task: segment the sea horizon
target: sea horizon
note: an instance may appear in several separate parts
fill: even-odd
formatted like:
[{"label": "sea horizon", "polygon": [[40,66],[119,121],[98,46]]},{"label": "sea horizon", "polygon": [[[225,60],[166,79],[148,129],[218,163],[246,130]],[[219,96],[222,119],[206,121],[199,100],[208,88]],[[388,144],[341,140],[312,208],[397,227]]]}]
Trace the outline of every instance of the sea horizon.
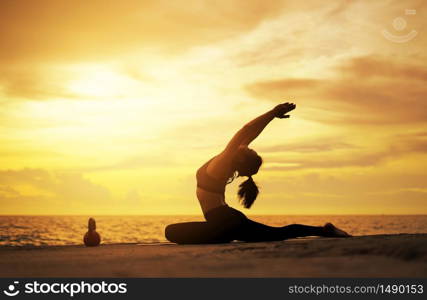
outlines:
[{"label": "sea horizon", "polygon": [[[166,242],[164,235],[164,229],[168,224],[181,222],[204,221],[203,215],[198,215],[0,215],[0,246],[47,246],[70,245],[82,245],[83,236],[87,230],[87,222],[89,217],[95,218],[97,223],[97,231],[101,234],[102,244],[133,243],[139,243],[146,244]],[[301,224],[321,226],[327,222],[331,222],[355,236],[381,234],[422,233],[427,233],[427,215],[421,215],[249,215],[248,217],[256,221],[272,226],[284,226],[290,224]]]},{"label": "sea horizon", "polygon": [[[202,213],[197,214],[197,213],[192,214],[187,214],[0,214],[0,217],[11,216],[26,216],[30,217],[45,216],[80,216],[84,217],[101,216],[201,216]],[[380,214],[368,213],[370,214],[356,213],[336,214],[330,213],[332,214],[262,214],[264,213],[251,214],[245,213],[246,215],[251,216],[426,216],[427,218],[427,213],[417,214],[390,214],[386,213]]]}]

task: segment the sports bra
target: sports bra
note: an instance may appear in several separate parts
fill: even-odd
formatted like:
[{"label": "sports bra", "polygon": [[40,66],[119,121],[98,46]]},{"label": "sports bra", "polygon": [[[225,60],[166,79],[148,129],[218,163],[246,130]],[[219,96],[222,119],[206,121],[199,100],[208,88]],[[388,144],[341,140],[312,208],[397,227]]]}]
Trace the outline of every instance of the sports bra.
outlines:
[{"label": "sports bra", "polygon": [[207,174],[207,167],[209,163],[213,160],[213,158],[207,162],[201,167],[198,170],[196,174],[197,183],[197,187],[201,188],[206,191],[223,195],[225,192],[225,188],[227,181],[228,180],[221,180],[214,178],[211,176]]}]

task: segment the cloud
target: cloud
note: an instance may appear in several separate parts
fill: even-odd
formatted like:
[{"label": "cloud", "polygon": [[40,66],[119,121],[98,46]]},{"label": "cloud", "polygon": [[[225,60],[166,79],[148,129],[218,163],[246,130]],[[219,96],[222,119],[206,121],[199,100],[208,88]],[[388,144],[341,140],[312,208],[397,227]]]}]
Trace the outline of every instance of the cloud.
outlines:
[{"label": "cloud", "polygon": [[[386,149],[374,152],[366,152],[362,150],[355,151],[350,147],[345,144],[328,149],[328,144],[319,144],[320,154],[311,158],[299,157],[267,157],[266,161],[268,162],[263,169],[268,170],[290,170],[313,169],[343,168],[350,167],[369,167],[376,166],[389,160],[413,153],[427,153],[427,139],[425,139],[425,132],[416,132],[418,133],[408,134],[403,136],[399,135],[394,136],[394,140]],[[299,149],[304,149],[305,144],[299,145],[294,146],[273,148],[271,152],[280,151],[290,151],[294,148],[298,151],[303,152]],[[329,153],[330,150],[338,149],[341,147],[351,149],[343,155],[333,155]],[[315,149],[315,144],[308,143],[308,147],[309,151]],[[322,151],[329,151],[323,154]]]},{"label": "cloud", "polygon": [[270,81],[260,82],[253,84],[247,86],[248,90],[261,98],[265,94],[267,90],[273,93],[277,90],[288,90],[292,93],[293,92],[302,92],[306,90],[314,88],[321,87],[323,83],[321,80],[312,79],[292,78],[287,79],[277,80]]},{"label": "cloud", "polygon": [[338,67],[344,74],[356,78],[371,79],[375,77],[385,78],[417,80],[423,81],[427,81],[427,68],[413,63],[401,64],[392,60],[385,60],[378,57],[368,56],[363,56],[354,58],[346,62],[342,65]]},{"label": "cloud", "polygon": [[367,167],[376,165],[385,160],[389,158],[389,152],[376,152],[378,153],[367,154],[363,154],[355,155],[351,157],[346,156],[341,158],[332,157],[324,158],[326,157],[321,157],[310,159],[304,159],[306,158],[299,159],[291,158],[277,159],[277,158],[272,161],[270,166],[268,165],[263,169],[276,171],[281,170],[290,170],[313,169],[326,169],[333,168],[356,167]]},{"label": "cloud", "polygon": [[325,14],[325,18],[329,18],[338,16],[342,14],[347,10],[348,10],[351,5],[352,5],[352,1],[350,0],[344,0],[342,1],[341,1],[328,11],[326,15]]},{"label": "cloud", "polygon": [[[300,104],[300,108],[313,108],[325,110],[325,114],[311,115],[307,113],[303,117],[327,123],[352,124],[366,124],[415,123],[427,120],[427,83],[427,67],[421,64],[417,64],[401,62],[396,62],[375,56],[364,56],[348,60],[335,68],[338,72],[334,77],[325,79],[317,78],[288,78],[255,82],[247,85],[245,88],[252,96],[260,99],[277,101],[287,95],[291,95],[297,98],[296,103]],[[334,113],[333,118],[330,113]]]},{"label": "cloud", "polygon": [[227,38],[252,28],[266,18],[279,14],[283,5],[281,1],[256,0],[246,1],[239,0],[210,3],[193,0],[184,3],[161,0],[138,1],[134,0],[121,1],[83,0],[68,1],[64,0],[51,0],[29,1],[0,1],[0,62],[54,60],[58,61],[81,60],[100,60],[127,52],[146,50],[151,51],[162,51],[168,54],[179,52],[193,46],[205,44]]},{"label": "cloud", "polygon": [[[300,29],[296,29],[291,32],[284,34],[279,37],[271,37],[267,40],[235,50],[238,53],[231,54],[229,60],[233,62],[239,68],[243,67],[266,64],[277,64],[292,60],[296,60],[300,58],[302,50],[300,46],[290,45],[292,42],[299,39],[302,31]],[[282,45],[288,45],[285,47]]]},{"label": "cloud", "polygon": [[351,172],[347,173],[325,172],[325,170],[312,170],[305,173],[291,172],[282,172],[266,173],[266,177],[255,179],[262,189],[261,196],[263,202],[268,202],[276,211],[282,208],[286,214],[298,207],[297,211],[304,214],[311,213],[320,214],[337,213],[337,212],[349,214],[359,213],[418,214],[425,212],[426,190],[425,175],[417,172],[413,173],[406,169],[403,177],[401,172],[385,172],[380,168],[374,168],[365,172]]},{"label": "cloud", "polygon": [[92,208],[98,205],[102,206],[108,204],[111,200],[111,196],[109,190],[84,178],[82,174],[67,172],[51,172],[41,169],[21,169],[19,170],[0,170],[0,202],[8,205],[6,206],[17,206],[24,210],[25,206],[18,205],[21,203],[25,204],[29,201],[36,201],[40,207],[50,208],[49,205],[53,205],[57,207],[69,206],[70,208],[77,205]]},{"label": "cloud", "polygon": [[368,193],[364,196],[368,199],[381,199],[386,202],[390,205],[402,204],[402,202],[407,206],[413,205],[416,206],[424,207],[427,200],[427,188],[407,188],[393,189],[391,186],[390,189],[386,191],[380,191]]},{"label": "cloud", "polygon": [[1,199],[6,198],[13,198],[20,197],[21,195],[20,193],[11,187],[9,186],[0,186],[0,197]]},{"label": "cloud", "polygon": [[78,171],[87,172],[98,172],[116,170],[127,170],[131,169],[152,168],[160,168],[173,166],[175,167],[181,164],[177,160],[172,153],[168,153],[164,152],[164,153],[149,154],[145,155],[129,157],[117,162],[108,165],[104,165],[96,167],[83,168],[79,168]]},{"label": "cloud", "polygon": [[32,65],[25,66],[27,67],[19,66],[0,67],[0,92],[6,99],[11,98],[38,100],[43,100],[55,98],[65,98],[72,99],[77,96],[67,90],[64,84],[67,80],[65,76],[64,72],[53,72],[47,67],[43,67]]},{"label": "cloud", "polygon": [[309,152],[325,152],[340,149],[352,149],[357,147],[346,142],[342,142],[342,138],[324,138],[315,140],[299,142],[290,143],[274,145],[270,146],[261,146],[256,148],[261,152],[267,153],[284,152],[311,153]]},{"label": "cloud", "polygon": [[[275,16],[281,13],[283,5],[281,1],[243,0],[222,1],[213,3],[208,3],[192,0],[181,3],[162,0],[153,0],[141,1],[131,0],[106,2],[101,0],[85,1],[48,0],[32,1],[17,0],[15,1],[0,1],[0,74],[0,95],[3,94],[1,101],[6,104],[10,98],[20,98],[32,100],[42,100],[56,98],[74,99],[76,96],[65,88],[67,72],[62,70],[54,70],[53,67],[78,63],[116,62],[137,57],[140,62],[145,55],[159,56],[163,60],[184,53],[192,47],[205,45],[238,35],[255,27],[264,20]],[[151,77],[145,74],[143,68],[128,67],[125,73],[131,78],[147,80]]]}]

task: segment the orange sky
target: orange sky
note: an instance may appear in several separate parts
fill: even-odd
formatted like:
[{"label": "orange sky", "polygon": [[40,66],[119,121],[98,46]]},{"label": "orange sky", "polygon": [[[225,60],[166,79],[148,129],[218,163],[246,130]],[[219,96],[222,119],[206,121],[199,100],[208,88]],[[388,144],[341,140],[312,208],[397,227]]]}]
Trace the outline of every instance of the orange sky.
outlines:
[{"label": "orange sky", "polygon": [[[195,171],[200,165],[223,149],[229,138],[246,122],[283,101],[293,101],[298,105],[289,120],[275,120],[253,144],[266,163],[254,178],[262,191],[249,214],[427,214],[426,152],[427,148],[427,44],[426,1],[159,1],[5,0],[0,3],[0,214],[200,214],[200,209],[195,194]],[[237,208],[236,188],[238,180],[227,188],[227,202]]]}]

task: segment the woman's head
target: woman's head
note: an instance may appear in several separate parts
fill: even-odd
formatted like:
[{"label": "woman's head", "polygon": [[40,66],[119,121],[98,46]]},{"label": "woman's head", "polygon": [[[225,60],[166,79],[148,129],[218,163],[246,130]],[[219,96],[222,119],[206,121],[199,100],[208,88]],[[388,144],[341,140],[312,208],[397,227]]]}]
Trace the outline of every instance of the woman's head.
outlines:
[{"label": "woman's head", "polygon": [[251,176],[256,174],[262,164],[262,158],[253,150],[247,147],[240,147],[233,161],[235,170],[238,172],[238,176]]},{"label": "woman's head", "polygon": [[234,166],[239,176],[246,176],[249,178],[239,185],[238,195],[242,204],[246,208],[250,208],[254,202],[259,192],[258,188],[251,176],[256,174],[262,164],[262,158],[253,150],[246,147],[241,147],[235,157],[234,162]]}]

